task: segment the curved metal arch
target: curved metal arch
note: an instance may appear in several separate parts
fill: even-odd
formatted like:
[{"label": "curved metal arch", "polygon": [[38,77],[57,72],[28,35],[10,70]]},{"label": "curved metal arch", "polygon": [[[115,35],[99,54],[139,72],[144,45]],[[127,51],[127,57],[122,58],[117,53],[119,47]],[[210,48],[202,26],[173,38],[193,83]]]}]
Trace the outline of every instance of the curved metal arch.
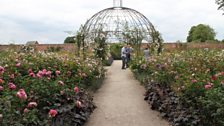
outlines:
[{"label": "curved metal arch", "polygon": [[[83,28],[82,32],[85,37],[85,41],[88,42],[92,42],[94,38],[97,36],[99,31],[101,28],[103,32],[109,33],[109,34],[106,39],[112,39],[112,41],[114,36],[117,40],[120,40],[117,38],[122,38],[122,33],[124,29],[124,25],[126,25],[132,29],[133,30],[128,32],[133,33],[138,32],[142,32],[144,36],[144,39],[148,41],[153,41],[153,32],[157,32],[156,31],[153,25],[144,15],[137,11],[133,9],[125,7],[110,7],[112,8],[107,8],[103,10],[102,10],[95,14],[89,19],[88,19]],[[117,32],[117,36],[115,35]],[[138,31],[133,31],[136,30]]]}]

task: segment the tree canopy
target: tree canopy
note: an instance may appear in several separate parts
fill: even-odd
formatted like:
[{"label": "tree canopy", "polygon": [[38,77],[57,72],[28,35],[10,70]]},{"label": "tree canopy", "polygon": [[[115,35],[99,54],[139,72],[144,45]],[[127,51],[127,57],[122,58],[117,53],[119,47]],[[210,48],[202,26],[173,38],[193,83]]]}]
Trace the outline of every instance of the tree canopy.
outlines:
[{"label": "tree canopy", "polygon": [[64,41],[64,43],[75,43],[76,41],[75,40],[75,36],[70,36],[72,37],[67,37]]},{"label": "tree canopy", "polygon": [[188,42],[206,42],[208,40],[215,40],[216,33],[215,32],[213,28],[212,28],[208,25],[202,24],[200,24],[196,26],[192,26],[188,34],[187,41]]}]

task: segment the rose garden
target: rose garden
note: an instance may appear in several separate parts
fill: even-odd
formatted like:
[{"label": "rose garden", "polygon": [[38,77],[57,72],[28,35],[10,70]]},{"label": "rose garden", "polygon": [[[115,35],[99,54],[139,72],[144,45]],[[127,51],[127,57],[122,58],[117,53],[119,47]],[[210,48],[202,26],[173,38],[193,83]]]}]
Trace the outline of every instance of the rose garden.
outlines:
[{"label": "rose garden", "polygon": [[[102,63],[94,54],[85,59],[75,56],[67,52],[25,52],[1,51],[0,80],[0,115],[1,125],[78,125],[82,125],[86,122],[90,115],[96,107],[93,101],[92,93],[99,88],[105,76],[105,70]],[[150,105],[152,109],[160,112],[162,117],[170,121],[172,125],[188,126],[193,125],[197,126],[202,125],[215,125],[219,126],[223,125],[222,117],[224,113],[223,106],[224,73],[223,71],[224,63],[223,59],[224,51],[220,49],[210,49],[178,49],[170,51],[164,51],[159,56],[155,54],[151,56],[148,62],[141,56],[133,56],[131,63],[131,69],[136,77],[146,88],[145,99]],[[115,58],[116,47],[120,48],[120,44],[110,45],[111,51]]]},{"label": "rose garden", "polygon": [[[223,40],[215,40],[215,30],[208,25],[201,24],[191,27],[187,39],[188,43],[177,42],[175,48],[167,48],[161,35],[147,18],[139,12],[129,8],[123,7],[121,0],[114,0],[114,7],[105,9],[95,14],[82,26],[75,36],[65,38],[64,44],[71,43],[75,50],[69,51],[63,48],[49,47],[43,51],[38,50],[34,45],[20,45],[16,48],[0,49],[0,126],[81,126],[88,125],[88,121],[96,116],[93,112],[103,111],[104,116],[101,120],[106,120],[106,124],[101,122],[95,122],[96,125],[102,126],[116,125],[125,125],[119,122],[128,120],[129,116],[136,119],[138,123],[139,120],[147,115],[139,115],[141,109],[150,115],[154,112],[158,113],[158,119],[155,113],[150,119],[165,122],[160,124],[146,120],[147,124],[166,126],[170,125],[175,126],[224,126],[224,55]],[[123,46],[128,44],[131,48],[131,60],[127,69],[121,69],[121,50]],[[98,96],[105,88],[110,89],[115,87],[115,91],[109,92],[110,97],[103,98]],[[142,98],[136,100],[132,97],[125,95],[126,91],[126,87],[133,95],[140,95],[135,92],[141,92]],[[114,111],[122,115],[117,116],[104,111],[108,104],[113,108],[109,111]],[[197,43],[199,45],[216,45],[215,47],[209,46],[207,48],[191,46]],[[137,106],[140,100],[147,104],[147,108]],[[97,101],[101,98],[106,103],[102,105],[94,100],[97,94]],[[124,116],[129,110],[140,110],[125,117]],[[147,59],[144,53],[146,47],[149,51],[149,56]],[[217,1],[217,2],[223,10],[223,2]],[[113,82],[112,87],[106,87],[109,82]],[[118,118],[121,119],[115,123],[112,122]],[[140,88],[130,89],[135,85]],[[122,85],[130,82],[130,85]],[[136,123],[126,122],[133,125]],[[144,86],[144,91],[140,90]],[[132,99],[126,103],[127,99]],[[117,93],[122,90],[121,94]],[[107,96],[108,93],[102,95]],[[122,106],[125,111],[122,111]]]}]

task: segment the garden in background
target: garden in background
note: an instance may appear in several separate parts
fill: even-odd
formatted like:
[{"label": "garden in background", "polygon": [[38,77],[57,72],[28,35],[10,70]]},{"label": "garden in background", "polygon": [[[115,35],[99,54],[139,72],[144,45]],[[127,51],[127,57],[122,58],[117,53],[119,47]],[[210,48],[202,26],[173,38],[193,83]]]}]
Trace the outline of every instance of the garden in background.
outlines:
[{"label": "garden in background", "polygon": [[160,112],[162,117],[167,119],[175,126],[220,126],[224,125],[223,117],[224,117],[224,97],[224,50],[218,49],[196,49],[180,50],[176,49],[171,51],[162,52],[160,56],[152,55],[147,63],[142,57],[135,57],[132,62],[131,68],[137,79],[146,87],[145,100],[150,104],[152,109]]}]

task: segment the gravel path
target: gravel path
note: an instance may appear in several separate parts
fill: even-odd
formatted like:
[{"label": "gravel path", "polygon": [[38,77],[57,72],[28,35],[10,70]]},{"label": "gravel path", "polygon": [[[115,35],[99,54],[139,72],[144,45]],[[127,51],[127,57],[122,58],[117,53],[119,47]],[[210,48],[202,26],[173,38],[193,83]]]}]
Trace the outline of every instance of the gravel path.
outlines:
[{"label": "gravel path", "polygon": [[121,61],[114,61],[113,66],[109,67],[106,79],[104,83],[100,89],[96,93],[94,97],[94,101],[98,107],[94,111],[86,125],[87,126],[169,126],[168,122],[160,118],[157,112],[151,110],[148,104],[144,101],[144,97],[143,95],[145,91],[144,87],[140,86],[139,82],[134,79],[133,75],[129,69],[121,70]]}]

